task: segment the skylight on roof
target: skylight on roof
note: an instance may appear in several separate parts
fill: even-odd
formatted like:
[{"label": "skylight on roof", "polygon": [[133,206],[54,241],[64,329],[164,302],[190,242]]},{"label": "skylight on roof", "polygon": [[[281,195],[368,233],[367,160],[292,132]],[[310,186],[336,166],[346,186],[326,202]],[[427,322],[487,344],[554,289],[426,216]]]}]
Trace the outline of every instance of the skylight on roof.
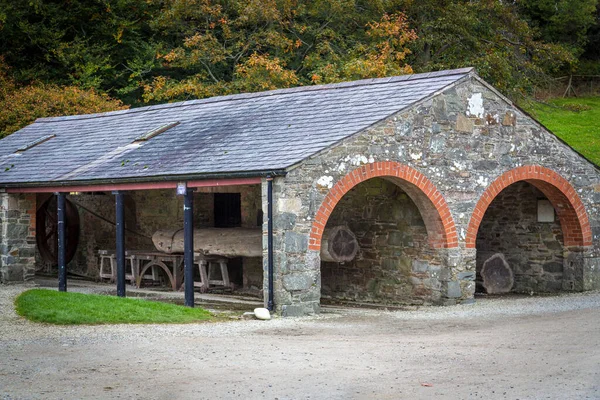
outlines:
[{"label": "skylight on roof", "polygon": [[139,136],[134,139],[134,142],[146,141],[172,128],[176,126],[181,122],[177,121],[176,122],[172,122],[161,126],[155,129],[145,133]]},{"label": "skylight on roof", "polygon": [[53,134],[50,134],[37,139],[34,141],[28,143],[20,147],[16,150],[16,153],[20,153],[30,149],[53,138],[57,135]]}]

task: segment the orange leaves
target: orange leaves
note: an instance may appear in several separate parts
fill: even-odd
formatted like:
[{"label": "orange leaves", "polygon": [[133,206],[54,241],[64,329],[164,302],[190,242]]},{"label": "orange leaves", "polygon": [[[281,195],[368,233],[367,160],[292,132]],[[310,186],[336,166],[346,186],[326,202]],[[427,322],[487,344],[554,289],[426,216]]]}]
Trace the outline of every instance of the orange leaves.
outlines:
[{"label": "orange leaves", "polygon": [[372,22],[367,24],[368,28],[367,35],[373,37],[392,41],[397,45],[403,45],[411,42],[417,39],[417,34],[413,29],[409,29],[409,25],[405,14],[400,12],[392,14],[384,14],[379,22]]},{"label": "orange leaves", "polygon": [[173,49],[168,53],[161,57],[164,59],[164,60],[170,63],[173,62],[182,56],[182,52],[181,49]]},{"label": "orange leaves", "polygon": [[92,90],[86,90],[73,86],[61,87],[52,85],[35,84],[16,89],[0,100],[0,107],[4,110],[0,115],[0,138],[9,134],[31,123],[37,118],[66,115],[93,113],[110,111],[128,108],[120,101]]},{"label": "orange leaves", "polygon": [[378,52],[377,58],[380,62],[393,61],[402,62],[410,52],[408,48],[403,46],[415,41],[418,37],[415,31],[410,29],[406,17],[403,13],[395,13],[391,15],[384,14],[380,22],[367,24],[369,28],[367,35],[380,40],[376,45]]},{"label": "orange leaves", "polygon": [[[144,82],[144,101],[180,100],[195,97],[205,97],[240,92],[270,90],[304,84],[321,84],[340,81],[412,73],[412,67],[406,63],[408,48],[417,38],[415,31],[410,28],[404,13],[387,13],[376,7],[359,10],[347,0],[328,0],[316,3],[304,3],[293,0],[236,0],[218,7],[213,0],[169,0],[183,7],[176,10],[186,14],[180,23],[187,28],[192,27],[180,46],[175,48],[162,57],[170,70],[168,79],[152,78],[152,82]],[[206,8],[206,12],[183,6],[184,1]]]},{"label": "orange leaves", "polygon": [[103,112],[127,108],[121,101],[113,99],[106,95],[92,90],[85,90],[75,86],[60,87],[55,85],[33,84],[19,88],[7,74],[8,68],[0,56],[0,107],[3,111],[0,115],[0,138],[18,130],[31,123],[37,118],[66,115]]},{"label": "orange leaves", "polygon": [[354,59],[346,64],[344,70],[346,76],[357,79],[379,77],[412,73],[412,67],[403,62],[410,51],[407,45],[418,39],[415,31],[410,29],[406,17],[402,12],[393,14],[384,14],[380,21],[367,23],[367,36],[372,39],[371,43],[367,43],[358,48],[358,52]]},{"label": "orange leaves", "polygon": [[285,64],[278,57],[271,57],[267,54],[263,55],[253,53],[245,63],[236,66],[236,74],[240,79],[241,86],[244,91],[260,91],[293,86],[298,83],[298,78],[294,71],[285,69]]}]

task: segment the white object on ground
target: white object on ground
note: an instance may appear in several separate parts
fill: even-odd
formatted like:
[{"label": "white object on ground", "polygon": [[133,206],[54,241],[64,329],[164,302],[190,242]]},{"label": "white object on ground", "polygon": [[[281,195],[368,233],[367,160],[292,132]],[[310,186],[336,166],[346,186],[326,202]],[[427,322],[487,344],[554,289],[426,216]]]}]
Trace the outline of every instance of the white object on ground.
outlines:
[{"label": "white object on ground", "polygon": [[254,311],[254,313],[257,319],[262,320],[270,320],[271,318],[269,310],[265,308],[255,308]]}]

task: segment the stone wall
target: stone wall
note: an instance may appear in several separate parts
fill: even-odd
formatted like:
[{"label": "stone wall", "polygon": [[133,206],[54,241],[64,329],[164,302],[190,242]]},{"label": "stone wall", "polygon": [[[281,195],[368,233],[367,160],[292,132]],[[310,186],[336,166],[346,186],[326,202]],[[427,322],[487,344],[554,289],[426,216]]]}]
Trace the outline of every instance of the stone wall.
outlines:
[{"label": "stone wall", "polygon": [[540,191],[533,186],[525,182],[517,182],[504,189],[493,201],[485,214],[477,236],[477,270],[478,274],[484,262],[495,253],[503,253],[514,274],[513,292],[550,292],[563,290],[563,275],[564,251],[562,243],[563,235],[560,224],[556,218],[554,222],[538,222],[538,200],[547,198]]},{"label": "stone wall", "polygon": [[9,194],[0,192],[0,283],[24,281],[32,279],[35,273],[35,240],[36,218],[36,199],[34,194]]},{"label": "stone wall", "polygon": [[348,192],[337,205],[328,222],[327,226],[347,225],[355,234],[360,245],[360,251],[354,261],[344,263],[321,262],[321,287],[322,298],[357,301],[393,303],[421,302],[434,303],[439,297],[439,283],[432,284],[436,274],[432,277],[431,271],[439,270],[440,261],[428,244],[425,225],[418,209],[412,200],[395,184],[380,178],[374,178],[358,185]]},{"label": "stone wall", "polygon": [[[469,77],[437,95],[393,115],[365,130],[307,159],[284,177],[277,177],[274,182],[275,266],[275,303],[284,316],[319,312],[321,269],[317,240],[324,214],[326,223],[339,195],[347,192],[349,185],[367,176],[378,176],[385,171],[398,174],[403,165],[421,175],[431,183],[420,187],[422,180],[413,182],[427,196],[414,203],[421,211],[428,200],[436,206],[441,199],[430,194],[440,192],[450,211],[449,215],[444,214],[442,220],[452,222],[458,242],[447,243],[447,248],[435,248],[440,260],[441,302],[447,304],[472,300],[475,287],[476,258],[475,239],[467,243],[469,224],[474,213],[482,213],[475,207],[486,190],[507,171],[519,171],[509,179],[521,180],[519,166],[541,166],[566,179],[569,184],[556,183],[567,201],[580,198],[585,211],[583,228],[588,229],[590,245],[570,247],[574,275],[583,289],[600,286],[600,195],[599,170],[476,77]],[[411,172],[401,179],[408,181],[415,175]],[[531,172],[540,174],[541,169],[537,168]],[[555,178],[548,178],[548,186]]]}]

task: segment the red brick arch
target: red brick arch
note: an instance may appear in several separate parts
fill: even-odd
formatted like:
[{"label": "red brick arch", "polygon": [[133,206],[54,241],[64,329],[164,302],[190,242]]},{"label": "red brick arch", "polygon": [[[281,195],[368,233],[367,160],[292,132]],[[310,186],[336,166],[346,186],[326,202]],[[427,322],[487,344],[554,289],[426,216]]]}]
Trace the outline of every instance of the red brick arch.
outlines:
[{"label": "red brick arch", "polygon": [[419,209],[427,230],[429,242],[433,248],[449,248],[458,246],[458,239],[454,222],[447,204],[444,198],[430,180],[421,173],[411,167],[394,162],[387,161],[371,163],[360,167],[350,172],[337,182],[328,192],[315,216],[310,234],[309,245],[310,250],[320,250],[322,235],[328,220],[335,207],[342,197],[356,185],[371,178],[380,177],[390,181],[396,184],[407,193]]},{"label": "red brick arch", "polygon": [[505,188],[518,181],[525,181],[531,184],[541,191],[552,204],[558,216],[564,236],[564,246],[592,246],[592,233],[585,207],[575,190],[567,180],[557,173],[549,169],[539,166],[524,166],[507,171],[494,181],[486,190],[480,198],[474,210],[469,223],[465,240],[467,248],[475,248],[478,229],[487,209],[496,196]]}]

